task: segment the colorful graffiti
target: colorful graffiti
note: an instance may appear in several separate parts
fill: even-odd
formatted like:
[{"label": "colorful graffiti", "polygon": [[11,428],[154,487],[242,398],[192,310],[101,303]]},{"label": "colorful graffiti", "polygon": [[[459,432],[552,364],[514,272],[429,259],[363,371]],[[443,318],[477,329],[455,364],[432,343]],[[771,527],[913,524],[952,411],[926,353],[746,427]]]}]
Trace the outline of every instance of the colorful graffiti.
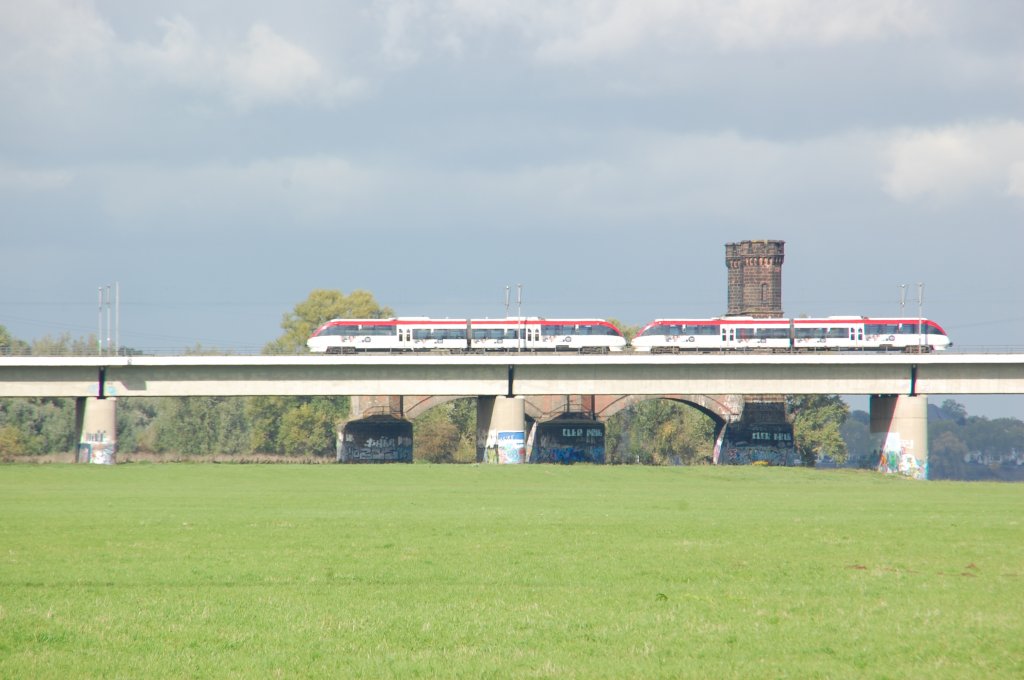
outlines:
[{"label": "colorful graffiti", "polygon": [[801,461],[793,443],[792,425],[786,424],[766,424],[746,425],[738,424],[727,424],[716,443],[713,460],[716,464],[727,465],[748,465],[756,463],[778,466],[799,466]]},{"label": "colorful graffiti", "polygon": [[79,444],[76,462],[106,465],[116,465],[116,441],[109,438],[105,429],[100,431],[83,433],[82,440]]},{"label": "colorful graffiti", "polygon": [[531,456],[531,462],[565,464],[583,463],[604,464],[605,458],[604,424],[593,420],[558,419],[538,425],[539,436]]},{"label": "colorful graffiti", "polygon": [[380,416],[349,422],[339,435],[337,461],[341,463],[411,463],[413,459],[413,447],[412,424],[407,421],[386,416]]},{"label": "colorful graffiti", "polygon": [[525,450],[525,433],[522,431],[499,431],[497,434],[497,446],[498,462],[502,464],[519,464],[525,462],[526,453]]},{"label": "colorful graffiti", "polygon": [[914,441],[901,439],[899,432],[888,432],[879,453],[878,471],[887,474],[899,474],[920,480],[926,480],[928,476],[928,463],[926,457],[920,458],[913,453]]}]

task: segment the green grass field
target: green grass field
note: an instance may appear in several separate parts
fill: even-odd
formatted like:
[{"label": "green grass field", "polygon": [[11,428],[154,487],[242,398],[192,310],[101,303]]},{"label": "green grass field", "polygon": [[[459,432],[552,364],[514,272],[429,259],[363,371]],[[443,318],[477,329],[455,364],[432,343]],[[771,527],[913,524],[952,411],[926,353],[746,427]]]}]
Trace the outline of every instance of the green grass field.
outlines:
[{"label": "green grass field", "polygon": [[916,482],[869,473],[768,468],[719,468],[132,464],[116,466],[0,465],[0,678],[547,677],[551,678],[812,677],[958,678],[1024,677],[1024,485]]}]

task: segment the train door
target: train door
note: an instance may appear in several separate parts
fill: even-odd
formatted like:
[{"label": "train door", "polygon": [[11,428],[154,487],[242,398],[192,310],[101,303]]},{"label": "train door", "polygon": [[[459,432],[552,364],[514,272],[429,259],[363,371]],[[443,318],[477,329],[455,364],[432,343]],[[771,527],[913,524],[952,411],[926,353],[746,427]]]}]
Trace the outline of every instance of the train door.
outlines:
[{"label": "train door", "polygon": [[734,327],[722,325],[721,330],[722,346],[727,348],[735,346],[736,331]]},{"label": "train door", "polygon": [[399,350],[404,351],[413,349],[412,336],[412,329],[400,325],[396,327],[397,335],[397,346]]}]

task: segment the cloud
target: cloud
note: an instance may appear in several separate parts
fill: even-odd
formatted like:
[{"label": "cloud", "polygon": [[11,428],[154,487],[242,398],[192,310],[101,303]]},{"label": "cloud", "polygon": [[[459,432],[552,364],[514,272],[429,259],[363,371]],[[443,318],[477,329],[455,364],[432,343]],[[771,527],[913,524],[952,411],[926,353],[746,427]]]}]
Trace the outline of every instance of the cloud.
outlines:
[{"label": "cloud", "polygon": [[883,176],[884,187],[887,193],[902,201],[930,200],[946,203],[980,193],[996,196],[1024,196],[1024,121],[1005,121],[956,125],[924,130],[908,130],[895,134],[886,151],[888,166]]},{"label": "cloud", "polygon": [[32,169],[7,166],[0,164],[0,189],[9,189],[20,192],[39,192],[57,190],[67,187],[74,180],[75,174],[69,170],[55,169]]},{"label": "cloud", "polygon": [[244,110],[263,105],[309,101],[329,105],[356,95],[361,89],[361,81],[333,76],[322,63],[308,51],[278,34],[269,26],[259,23],[250,26],[244,42],[226,45],[216,45],[204,40],[197,29],[181,16],[159,22],[164,34],[160,45],[139,43],[126,47],[123,52],[126,62],[183,87],[220,95],[237,108]]},{"label": "cloud", "polygon": [[133,230],[163,229],[165,219],[176,222],[178,230],[188,231],[190,225],[206,231],[213,225],[216,230],[226,233],[247,229],[250,222],[277,222],[282,227],[333,224],[363,202],[366,195],[372,192],[376,180],[372,172],[358,168],[343,158],[332,156],[299,156],[256,160],[246,163],[204,163],[188,167],[122,165],[84,169],[81,174],[88,175],[107,217]]},{"label": "cloud", "polygon": [[824,47],[881,40],[890,37],[922,34],[937,30],[937,20],[930,4],[917,0],[861,0],[852,4],[846,0],[664,0],[571,0],[554,4],[540,0],[449,0],[440,14],[462,24],[467,33],[479,28],[515,30],[531,44],[538,60],[554,62],[578,62],[617,57],[653,46],[675,52],[707,46],[719,51],[759,51],[771,48],[801,46]]},{"label": "cloud", "polygon": [[[66,94],[72,100],[83,83],[118,82],[119,77],[167,84],[222,100],[240,111],[276,104],[309,104],[330,106],[358,95],[364,86],[358,78],[346,77],[302,45],[282,35],[266,22],[252,22],[241,38],[227,30],[217,34],[220,40],[210,39],[183,15],[155,21],[163,36],[156,42],[132,41],[119,36],[90,1],[32,0],[31,2],[0,2],[0,73],[8,73],[7,88],[15,82],[35,98],[37,89]],[[92,74],[82,76],[83,68],[95,68]]]},{"label": "cloud", "polygon": [[23,69],[41,64],[48,67],[88,58],[102,58],[114,41],[114,31],[97,12],[91,1],[69,2],[59,0],[34,0],[30,2],[11,1],[0,3],[0,63],[9,68]]}]

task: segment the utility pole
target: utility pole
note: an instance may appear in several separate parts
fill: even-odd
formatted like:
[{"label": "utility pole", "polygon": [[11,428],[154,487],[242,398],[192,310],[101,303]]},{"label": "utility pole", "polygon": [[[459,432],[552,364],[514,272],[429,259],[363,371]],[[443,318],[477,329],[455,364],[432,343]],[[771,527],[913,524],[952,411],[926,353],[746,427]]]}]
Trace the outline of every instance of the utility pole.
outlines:
[{"label": "utility pole", "polygon": [[517,284],[517,311],[519,331],[517,334],[518,337],[517,342],[517,350],[522,351],[524,340],[522,336],[523,327],[522,310],[522,283]]},{"label": "utility pole", "polygon": [[920,282],[918,284],[918,331],[919,353],[923,344],[923,311],[924,289],[924,283]]},{"label": "utility pole", "polygon": [[97,356],[102,355],[103,321],[103,289],[101,285],[98,289],[98,319],[97,342]]}]

